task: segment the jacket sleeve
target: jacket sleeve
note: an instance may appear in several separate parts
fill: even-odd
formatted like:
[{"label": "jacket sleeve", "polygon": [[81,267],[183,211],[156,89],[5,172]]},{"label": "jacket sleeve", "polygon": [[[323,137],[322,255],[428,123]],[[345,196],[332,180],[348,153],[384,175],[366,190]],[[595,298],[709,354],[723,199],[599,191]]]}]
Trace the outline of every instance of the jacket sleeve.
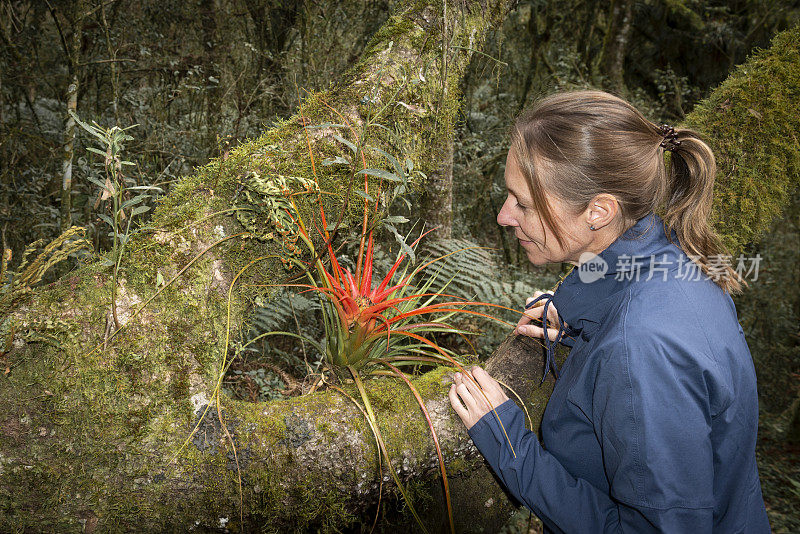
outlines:
[{"label": "jacket sleeve", "polygon": [[525,429],[522,411],[512,401],[508,401],[482,418],[469,432],[475,444],[511,494],[535,512],[550,529],[557,532],[710,532],[713,524],[713,456],[710,433],[711,416],[707,404],[708,395],[697,363],[678,347],[667,343],[653,343],[652,336],[638,336],[615,346],[615,357],[601,366],[593,386],[591,407],[595,433],[600,442],[603,466],[609,485],[609,492],[597,489],[586,481],[572,476],[553,455],[542,449],[535,434]]},{"label": "jacket sleeve", "polygon": [[[617,508],[608,495],[598,490],[585,481],[574,477],[550,454],[541,447],[535,434],[524,427],[524,413],[512,400],[508,400],[491,412],[482,417],[468,432],[472,440],[506,488],[513,496],[529,508],[554,532],[619,532],[619,517]],[[499,416],[502,426],[497,422]]]}]

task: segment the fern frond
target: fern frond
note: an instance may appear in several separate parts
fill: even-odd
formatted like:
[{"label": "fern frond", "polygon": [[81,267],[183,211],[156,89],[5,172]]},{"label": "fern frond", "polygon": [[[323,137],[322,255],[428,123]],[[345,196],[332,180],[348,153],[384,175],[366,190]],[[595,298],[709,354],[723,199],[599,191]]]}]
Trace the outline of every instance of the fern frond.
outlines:
[{"label": "fern frond", "polygon": [[270,299],[255,308],[250,318],[250,326],[255,329],[264,332],[291,330],[295,330],[295,316],[301,317],[320,309],[320,303],[316,300],[291,291],[282,290],[275,293]]},{"label": "fern frond", "polygon": [[[16,271],[9,271],[6,266],[10,251],[4,252],[3,271],[4,278],[0,279],[1,294],[0,295],[0,309],[9,306],[23,295],[28,293],[34,285],[40,282],[49,269],[68,258],[72,254],[83,251],[92,251],[92,246],[85,238],[85,228],[73,226],[44,247],[38,254],[34,255],[44,242],[44,240],[38,240],[27,247],[22,256],[22,260]],[[9,278],[7,284],[5,277]]]},{"label": "fern frond", "polygon": [[[504,270],[489,250],[465,239],[448,239],[429,242],[425,251],[435,256],[445,256],[442,260],[430,266],[441,280],[450,280],[447,292],[466,300],[474,300],[521,309],[526,297],[532,295],[538,284],[513,279]],[[530,282],[541,282],[535,279]]]}]

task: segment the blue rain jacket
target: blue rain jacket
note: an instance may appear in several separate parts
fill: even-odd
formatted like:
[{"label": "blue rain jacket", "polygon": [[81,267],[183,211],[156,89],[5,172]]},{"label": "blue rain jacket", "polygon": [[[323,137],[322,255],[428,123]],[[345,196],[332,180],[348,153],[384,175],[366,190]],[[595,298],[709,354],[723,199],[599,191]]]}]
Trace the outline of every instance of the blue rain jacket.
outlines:
[{"label": "blue rain jacket", "polygon": [[[667,239],[661,219],[652,213],[642,219],[596,258],[592,269],[583,264],[571,272],[558,287],[551,301],[569,327],[564,343],[572,347],[546,407],[541,427],[542,442],[524,426],[524,415],[512,400],[504,403],[475,423],[468,434],[510,493],[537,514],[549,532],[584,533],[605,532],[768,533],[770,529],[762,496],[755,455],[758,413],[755,373],[752,360],[731,298],[700,272],[681,250]],[[497,419],[499,415],[513,447],[514,457]]]}]

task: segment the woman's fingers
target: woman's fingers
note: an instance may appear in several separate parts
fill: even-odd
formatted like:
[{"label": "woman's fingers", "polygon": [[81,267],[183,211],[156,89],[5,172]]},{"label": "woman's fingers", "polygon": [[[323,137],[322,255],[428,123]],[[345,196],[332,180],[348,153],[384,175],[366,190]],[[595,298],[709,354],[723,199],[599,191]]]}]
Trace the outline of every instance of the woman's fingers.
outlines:
[{"label": "woman's fingers", "polygon": [[[541,321],[544,310],[544,301],[539,301],[532,308],[526,309],[522,317],[518,322],[515,331],[518,334],[539,338],[544,338],[544,329],[539,325],[531,323],[534,319]],[[556,308],[551,303],[548,307],[548,325],[560,326],[560,322]],[[558,333],[558,328],[548,328],[547,332],[548,338],[552,341],[556,340]],[[531,304],[536,298],[546,293],[540,291],[536,291],[533,296],[527,299],[527,304]]]},{"label": "woman's fingers", "polygon": [[[542,327],[531,324],[519,327],[515,330],[517,334],[525,335],[531,337],[544,339],[544,331]],[[558,330],[549,328],[547,330],[547,335],[550,341],[556,341],[558,334]]]},{"label": "woman's fingers", "polygon": [[472,426],[468,424],[469,418],[469,411],[465,408],[460,399],[456,391],[456,386],[454,383],[449,390],[448,395],[451,405],[456,413],[462,421],[468,428]]},{"label": "woman's fingers", "polygon": [[476,380],[479,385],[485,392],[493,394],[500,390],[499,383],[480,367],[474,366],[471,370],[472,375]]},{"label": "woman's fingers", "polygon": [[447,394],[451,406],[468,430],[493,408],[496,408],[508,400],[508,396],[504,392],[497,381],[481,368],[476,366],[468,373],[456,373],[453,377],[453,384]]},{"label": "woman's fingers", "polygon": [[448,392],[448,396],[452,407],[464,424],[469,429],[487,413],[509,399],[502,390],[498,382],[478,366],[472,368],[471,373],[455,373],[454,378],[454,383]]},{"label": "woman's fingers", "polygon": [[484,413],[490,409],[489,403],[487,400],[486,390],[475,380],[474,375],[472,380],[466,377],[463,382],[469,392],[475,403],[475,405],[478,411]]},{"label": "woman's fingers", "polygon": [[[531,308],[526,308],[522,316],[518,322],[518,325],[522,325],[530,323],[532,319],[537,319],[541,317],[542,313],[542,307],[545,303],[541,300]],[[530,305],[533,301],[544,293],[540,291],[535,291],[533,296],[526,299],[526,306]]]},{"label": "woman's fingers", "polygon": [[518,322],[518,326],[530,323],[533,320],[538,320],[542,318],[543,312],[543,305],[540,306],[538,302],[534,307],[524,310],[523,314]]},{"label": "woman's fingers", "polygon": [[[463,404],[464,397],[458,393],[458,386],[454,383],[449,390],[448,395],[451,405],[456,413],[462,421],[468,431],[481,418],[474,409],[470,409]],[[460,387],[464,388],[463,383]]]},{"label": "woman's fingers", "polygon": [[[471,391],[463,379],[459,379],[455,381],[456,388],[456,392],[459,396],[469,412],[475,412],[479,410],[475,396]],[[480,393],[476,392],[479,397]]]},{"label": "woman's fingers", "polygon": [[492,406],[496,407],[503,402],[508,399],[500,384],[485,371],[481,368],[476,366],[472,368],[472,374],[487,397]]}]

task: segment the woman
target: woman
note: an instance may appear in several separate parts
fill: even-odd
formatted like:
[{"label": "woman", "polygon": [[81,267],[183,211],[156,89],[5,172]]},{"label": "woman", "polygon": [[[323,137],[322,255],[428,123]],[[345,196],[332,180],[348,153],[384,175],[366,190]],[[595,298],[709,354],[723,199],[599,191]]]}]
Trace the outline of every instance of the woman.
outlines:
[{"label": "woman", "polygon": [[[549,364],[556,372],[550,340],[571,346],[540,425],[542,441],[524,427],[523,413],[484,370],[473,367],[470,378],[457,374],[449,398],[476,445],[511,494],[537,513],[548,531],[576,533],[601,532],[770,532],[755,460],[758,407],[753,363],[729,293],[739,291],[741,284],[708,222],[715,170],[714,155],[693,131],[654,125],[627,102],[601,91],[583,91],[553,95],[539,102],[515,123],[504,176],[509,194],[497,218],[499,224],[512,229],[532,264],[569,262],[577,266],[552,294],[536,295],[546,306],[530,309],[516,329],[519,334],[546,338]],[[542,327],[531,324],[531,319],[545,316]]]}]

